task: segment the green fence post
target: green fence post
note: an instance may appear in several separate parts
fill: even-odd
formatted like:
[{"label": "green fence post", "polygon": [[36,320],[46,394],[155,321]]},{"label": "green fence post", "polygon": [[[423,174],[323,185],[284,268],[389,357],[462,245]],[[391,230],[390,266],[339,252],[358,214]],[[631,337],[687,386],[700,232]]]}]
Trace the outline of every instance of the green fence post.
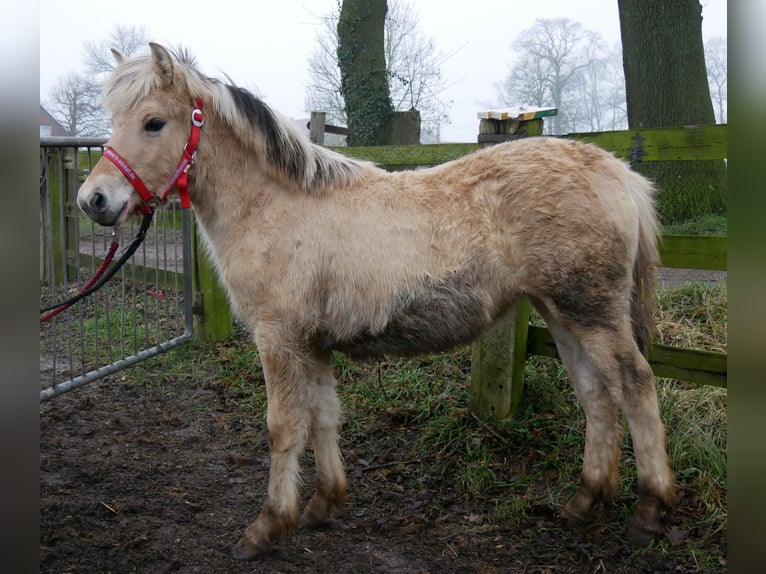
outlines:
[{"label": "green fence post", "polygon": [[[65,180],[63,170],[63,158],[64,150],[60,148],[46,148],[48,152],[46,171],[49,208],[43,216],[45,228],[44,232],[46,244],[49,240],[52,244],[46,247],[43,276],[45,281],[57,285],[64,283],[65,271],[64,259],[66,250],[66,234],[63,227],[64,223],[63,218],[65,199]],[[48,253],[52,253],[52,269]]]},{"label": "green fence post", "polygon": [[196,228],[196,221],[192,216],[192,262],[194,309],[194,332],[200,339],[208,341],[219,341],[228,338],[232,333],[232,315],[226,291],[221,284],[214,266],[202,244],[202,240]]},{"label": "green fence post", "polygon": [[508,315],[472,345],[472,357],[470,407],[474,412],[501,419],[513,414],[517,409],[522,396],[525,372],[526,350],[530,305],[529,300],[525,297],[514,306]]}]

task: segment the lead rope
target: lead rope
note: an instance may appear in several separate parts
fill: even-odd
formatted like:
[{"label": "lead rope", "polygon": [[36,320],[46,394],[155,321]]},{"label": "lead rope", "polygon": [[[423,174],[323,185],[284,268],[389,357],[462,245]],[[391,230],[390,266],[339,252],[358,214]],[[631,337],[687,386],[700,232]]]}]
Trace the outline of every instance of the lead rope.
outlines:
[{"label": "lead rope", "polygon": [[115,236],[105,258],[93,276],[80,290],[76,295],[62,302],[40,309],[40,313],[46,313],[40,317],[40,323],[44,322],[56,316],[80,300],[90,295],[102,287],[124,264],[135,252],[143,241],[153,218],[154,210],[150,208],[148,212],[144,214],[140,228],[137,234],[118,261],[112,267],[107,270],[119,246],[119,242]]}]

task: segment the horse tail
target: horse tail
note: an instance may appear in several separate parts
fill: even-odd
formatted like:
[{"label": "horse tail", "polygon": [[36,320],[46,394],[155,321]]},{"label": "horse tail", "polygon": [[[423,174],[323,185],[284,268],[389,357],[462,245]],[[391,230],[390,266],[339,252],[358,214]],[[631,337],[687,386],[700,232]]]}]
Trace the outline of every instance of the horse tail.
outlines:
[{"label": "horse tail", "polygon": [[654,336],[655,324],[657,277],[657,269],[660,263],[659,251],[657,246],[660,227],[654,204],[655,189],[652,183],[642,176],[634,172],[630,172],[629,186],[638,211],[639,224],[637,253],[634,262],[631,310],[634,337],[643,355],[648,358]]}]

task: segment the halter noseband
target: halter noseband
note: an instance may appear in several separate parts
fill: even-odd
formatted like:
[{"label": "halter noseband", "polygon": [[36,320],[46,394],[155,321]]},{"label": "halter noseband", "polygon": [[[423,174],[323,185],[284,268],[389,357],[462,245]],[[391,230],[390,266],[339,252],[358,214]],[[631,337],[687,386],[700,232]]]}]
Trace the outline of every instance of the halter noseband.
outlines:
[{"label": "halter noseband", "polygon": [[204,116],[202,111],[203,103],[199,96],[195,101],[195,107],[191,114],[191,133],[180,160],[171,178],[160,195],[156,195],[152,193],[124,158],[117,153],[112,147],[105,146],[102,156],[113,162],[118,169],[122,172],[140,196],[144,203],[141,210],[143,214],[149,213],[152,209],[151,205],[157,203],[163,203],[173,188],[177,186],[181,202],[181,208],[186,209],[191,206],[188,188],[188,172],[194,161],[201,128],[204,123]]}]

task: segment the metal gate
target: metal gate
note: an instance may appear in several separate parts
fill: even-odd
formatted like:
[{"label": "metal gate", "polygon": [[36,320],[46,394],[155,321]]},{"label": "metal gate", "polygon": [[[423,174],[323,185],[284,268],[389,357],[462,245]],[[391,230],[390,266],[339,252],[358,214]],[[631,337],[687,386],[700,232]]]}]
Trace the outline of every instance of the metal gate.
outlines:
[{"label": "metal gate", "polygon": [[[191,224],[189,210],[182,210],[176,201],[159,209],[142,245],[117,274],[101,289],[40,326],[40,402],[119,371],[189,340],[193,332],[191,264]],[[81,214],[75,203],[77,189],[101,155],[106,140],[101,138],[41,138],[40,144],[40,308],[65,299],[76,293],[96,271],[116,233],[122,248],[130,243],[138,231],[139,221],[126,222],[119,229],[101,228]]]}]

